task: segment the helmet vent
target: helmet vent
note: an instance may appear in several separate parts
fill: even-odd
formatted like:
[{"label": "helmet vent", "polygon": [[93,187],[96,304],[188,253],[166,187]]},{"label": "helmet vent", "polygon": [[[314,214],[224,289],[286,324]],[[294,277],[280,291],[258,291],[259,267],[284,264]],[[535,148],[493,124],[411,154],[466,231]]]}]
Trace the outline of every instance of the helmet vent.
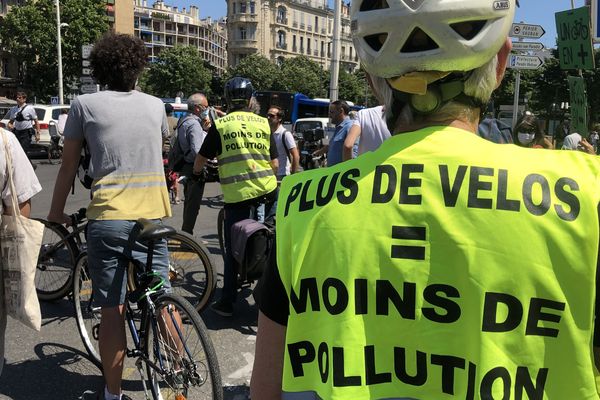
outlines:
[{"label": "helmet vent", "polygon": [[388,35],[387,33],[378,33],[380,34],[376,34],[365,36],[364,39],[366,42],[373,50],[378,51],[382,48],[384,44],[387,39]]},{"label": "helmet vent", "polygon": [[450,25],[452,29],[462,37],[467,40],[471,40],[480,33],[483,28],[486,24],[487,20],[478,20],[474,21],[470,21],[457,23]]},{"label": "helmet vent", "polygon": [[389,8],[389,6],[386,0],[364,0],[360,6],[360,11],[369,11]]},{"label": "helmet vent", "polygon": [[428,35],[420,28],[415,28],[410,35],[408,39],[401,50],[402,53],[410,53],[426,51],[437,49],[439,48],[439,45]]}]

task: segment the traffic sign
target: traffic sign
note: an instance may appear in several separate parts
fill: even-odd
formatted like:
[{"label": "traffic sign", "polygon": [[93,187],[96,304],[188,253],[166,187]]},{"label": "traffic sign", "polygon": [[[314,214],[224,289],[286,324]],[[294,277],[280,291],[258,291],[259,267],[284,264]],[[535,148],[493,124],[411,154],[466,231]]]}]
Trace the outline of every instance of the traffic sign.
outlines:
[{"label": "traffic sign", "polygon": [[58,96],[55,96],[51,97],[51,104],[53,105],[57,105],[59,104],[59,100]]},{"label": "traffic sign", "polygon": [[80,82],[83,84],[95,84],[94,79],[92,77],[88,76],[80,76]]},{"label": "traffic sign", "polygon": [[544,61],[538,56],[514,55],[510,55],[508,66],[509,68],[520,69],[537,69],[543,65]]},{"label": "traffic sign", "polygon": [[542,42],[512,42],[512,49],[516,51],[540,51],[544,49],[545,48]]},{"label": "traffic sign", "polygon": [[88,44],[86,45],[82,45],[82,58],[84,59],[88,59],[92,50],[93,46],[94,45]]},{"label": "traffic sign", "polygon": [[570,109],[573,131],[578,133],[583,136],[586,137],[588,133],[587,124],[587,98],[584,78],[580,77],[568,76],[568,80],[570,95]]},{"label": "traffic sign", "polygon": [[590,32],[590,12],[589,7],[585,6],[579,8],[555,13],[555,17],[558,37],[558,48],[560,64],[561,69],[594,69],[594,54]]},{"label": "traffic sign", "polygon": [[97,92],[97,85],[95,84],[82,84],[80,90],[83,94],[93,93]]},{"label": "traffic sign", "polygon": [[509,36],[512,37],[537,39],[541,37],[545,34],[545,31],[541,25],[535,25],[519,23],[513,23],[511,29]]},{"label": "traffic sign", "polygon": [[82,67],[90,67],[90,61],[88,60],[82,60]]},{"label": "traffic sign", "polygon": [[91,69],[89,68],[82,68],[82,75],[91,75]]}]

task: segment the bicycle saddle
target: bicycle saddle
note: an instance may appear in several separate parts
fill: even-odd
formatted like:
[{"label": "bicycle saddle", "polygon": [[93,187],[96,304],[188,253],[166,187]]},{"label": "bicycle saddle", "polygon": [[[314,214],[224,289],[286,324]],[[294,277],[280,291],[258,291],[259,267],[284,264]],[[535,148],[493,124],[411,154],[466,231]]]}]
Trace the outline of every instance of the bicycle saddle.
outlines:
[{"label": "bicycle saddle", "polygon": [[170,226],[155,223],[145,218],[141,218],[136,221],[141,228],[141,230],[137,237],[138,241],[146,242],[158,240],[166,237],[176,232],[176,229]]}]

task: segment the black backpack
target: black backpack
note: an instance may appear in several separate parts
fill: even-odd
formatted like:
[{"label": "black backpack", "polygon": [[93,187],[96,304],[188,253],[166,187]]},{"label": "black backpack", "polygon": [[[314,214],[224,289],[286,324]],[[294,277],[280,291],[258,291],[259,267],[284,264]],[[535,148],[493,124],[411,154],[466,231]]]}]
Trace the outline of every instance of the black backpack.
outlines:
[{"label": "black backpack", "polygon": [[236,223],[232,227],[232,238],[244,238],[241,240],[232,240],[232,250],[234,259],[236,262],[240,282],[248,282],[260,278],[267,267],[274,246],[275,232],[275,226],[270,224],[264,224],[252,219],[246,219]]}]

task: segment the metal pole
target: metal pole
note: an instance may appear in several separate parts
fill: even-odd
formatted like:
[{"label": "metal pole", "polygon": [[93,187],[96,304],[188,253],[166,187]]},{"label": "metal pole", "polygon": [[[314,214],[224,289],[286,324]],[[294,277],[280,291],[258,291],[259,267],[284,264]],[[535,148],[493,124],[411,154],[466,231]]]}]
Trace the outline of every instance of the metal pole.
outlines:
[{"label": "metal pole", "polygon": [[59,104],[64,104],[63,81],[62,59],[61,38],[61,28],[60,15],[59,0],[56,0],[57,29],[57,45],[58,67],[58,90]]},{"label": "metal pole", "polygon": [[341,25],[341,0],[335,0],[334,15],[333,40],[333,50],[330,71],[330,93],[329,97],[331,102],[338,100],[339,61],[340,63],[340,47]]},{"label": "metal pole", "polygon": [[514,98],[513,104],[512,125],[512,129],[514,130],[517,121],[517,117],[519,102],[520,80],[520,70],[517,70],[515,79]]}]

